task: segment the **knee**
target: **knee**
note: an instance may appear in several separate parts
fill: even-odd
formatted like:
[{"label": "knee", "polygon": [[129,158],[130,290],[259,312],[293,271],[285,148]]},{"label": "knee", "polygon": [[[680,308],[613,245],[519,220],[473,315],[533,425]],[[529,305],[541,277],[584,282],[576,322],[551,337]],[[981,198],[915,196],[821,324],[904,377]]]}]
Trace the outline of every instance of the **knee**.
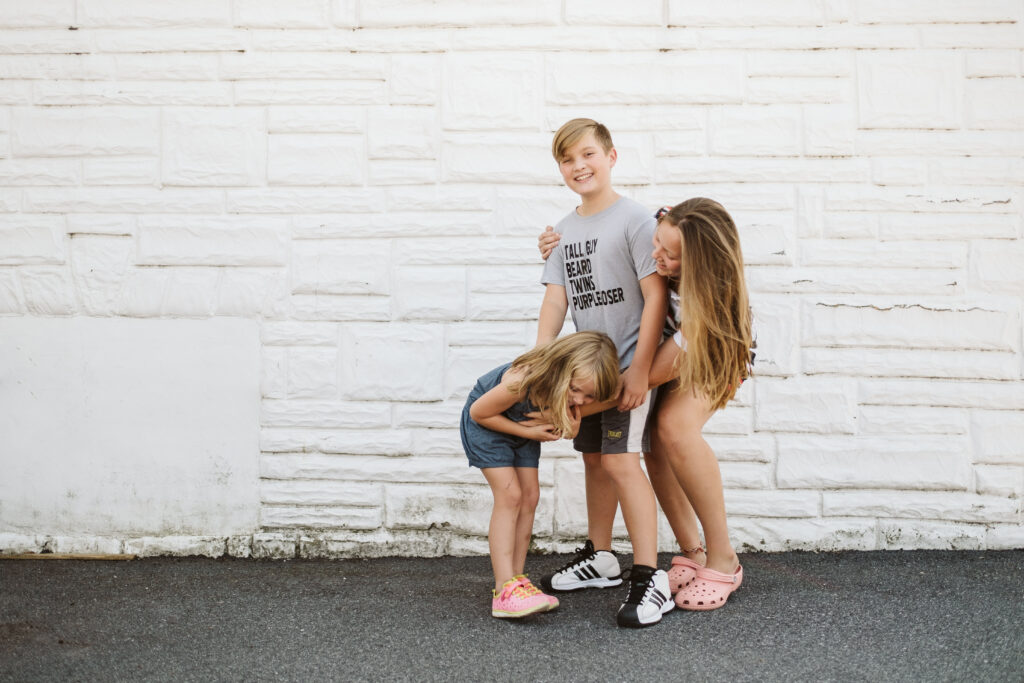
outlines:
[{"label": "knee", "polygon": [[666,451],[676,455],[684,455],[697,444],[704,441],[700,427],[685,424],[661,425],[657,427],[659,433],[658,442]]},{"label": "knee", "polygon": [[681,426],[679,423],[667,424],[663,421],[658,420],[654,430],[655,434],[652,437],[652,442],[659,446],[670,446],[675,442],[681,430]]},{"label": "knee", "polygon": [[522,506],[523,498],[523,492],[517,485],[511,485],[498,492],[495,493],[495,506],[507,509],[518,509]]},{"label": "knee", "polygon": [[527,512],[534,512],[539,504],[539,487],[534,488],[526,488],[521,491],[520,502],[520,509]]},{"label": "knee", "polygon": [[602,465],[612,479],[617,480],[625,479],[637,472],[641,472],[641,470],[638,457],[635,454],[626,453],[622,454],[603,454],[601,461]]}]

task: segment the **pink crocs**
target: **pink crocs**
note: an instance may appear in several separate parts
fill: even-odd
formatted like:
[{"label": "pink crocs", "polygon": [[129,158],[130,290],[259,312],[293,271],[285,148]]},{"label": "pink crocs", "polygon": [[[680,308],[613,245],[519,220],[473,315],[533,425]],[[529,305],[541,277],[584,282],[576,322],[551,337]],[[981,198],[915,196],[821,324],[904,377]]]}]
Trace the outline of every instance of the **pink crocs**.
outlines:
[{"label": "pink crocs", "polygon": [[671,562],[671,566],[667,573],[669,581],[670,592],[674,595],[685,586],[689,584],[695,577],[698,570],[704,566],[684,556],[674,556]]},{"label": "pink crocs", "polygon": [[727,574],[702,567],[696,570],[696,577],[675,595],[675,602],[678,607],[685,610],[700,611],[712,610],[723,606],[731,593],[738,589],[743,579],[743,570],[741,565],[733,575]]}]

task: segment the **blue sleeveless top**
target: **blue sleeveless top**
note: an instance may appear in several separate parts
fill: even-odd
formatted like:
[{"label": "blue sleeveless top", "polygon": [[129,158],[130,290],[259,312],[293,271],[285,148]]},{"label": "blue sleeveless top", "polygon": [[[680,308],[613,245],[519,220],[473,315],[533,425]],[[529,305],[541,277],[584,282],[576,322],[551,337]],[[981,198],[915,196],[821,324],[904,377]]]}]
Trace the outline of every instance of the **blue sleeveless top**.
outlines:
[{"label": "blue sleeveless top", "polygon": [[[478,379],[467,400],[466,406],[467,410],[469,406],[484,394],[498,385],[506,371],[512,366],[511,362],[497,367],[486,373]],[[528,399],[524,399],[503,412],[503,415],[516,422],[521,422],[527,419],[526,413],[539,410]]]}]

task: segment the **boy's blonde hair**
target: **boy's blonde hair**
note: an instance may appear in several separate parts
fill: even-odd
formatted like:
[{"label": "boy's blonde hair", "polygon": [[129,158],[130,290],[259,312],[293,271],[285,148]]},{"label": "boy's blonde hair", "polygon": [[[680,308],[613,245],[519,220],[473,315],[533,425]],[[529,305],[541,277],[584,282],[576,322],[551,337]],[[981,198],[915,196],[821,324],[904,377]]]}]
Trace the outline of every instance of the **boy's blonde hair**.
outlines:
[{"label": "boy's blonde hair", "polygon": [[545,414],[545,418],[562,434],[567,435],[573,433],[568,410],[568,397],[571,380],[594,379],[596,400],[600,402],[610,400],[617,395],[619,378],[618,356],[614,342],[604,333],[582,330],[537,347],[513,360],[512,368],[526,368],[526,374],[518,384],[510,387],[513,392],[524,395]]},{"label": "boy's blonde hair", "polygon": [[704,394],[716,410],[725,406],[751,371],[752,347],[751,318],[739,237],[734,221],[722,205],[711,199],[695,198],[683,202],[672,208],[658,221],[677,227],[681,236],[681,271],[679,279],[681,330],[687,341],[687,349],[677,360],[681,390],[689,390]]},{"label": "boy's blonde hair", "polygon": [[555,134],[552,144],[552,154],[556,161],[560,161],[567,150],[574,145],[588,133],[592,133],[606,154],[614,147],[610,132],[604,125],[588,118],[577,118],[564,123]]}]

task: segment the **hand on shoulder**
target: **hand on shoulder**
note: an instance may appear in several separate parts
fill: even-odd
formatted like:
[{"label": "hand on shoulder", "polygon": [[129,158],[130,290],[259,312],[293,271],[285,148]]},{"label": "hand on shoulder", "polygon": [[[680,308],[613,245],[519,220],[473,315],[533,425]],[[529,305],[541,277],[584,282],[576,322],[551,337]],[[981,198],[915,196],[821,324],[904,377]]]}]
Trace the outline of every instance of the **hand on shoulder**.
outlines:
[{"label": "hand on shoulder", "polygon": [[546,260],[560,241],[560,234],[554,231],[553,226],[546,226],[545,230],[538,236],[538,248],[541,254],[542,259]]}]

